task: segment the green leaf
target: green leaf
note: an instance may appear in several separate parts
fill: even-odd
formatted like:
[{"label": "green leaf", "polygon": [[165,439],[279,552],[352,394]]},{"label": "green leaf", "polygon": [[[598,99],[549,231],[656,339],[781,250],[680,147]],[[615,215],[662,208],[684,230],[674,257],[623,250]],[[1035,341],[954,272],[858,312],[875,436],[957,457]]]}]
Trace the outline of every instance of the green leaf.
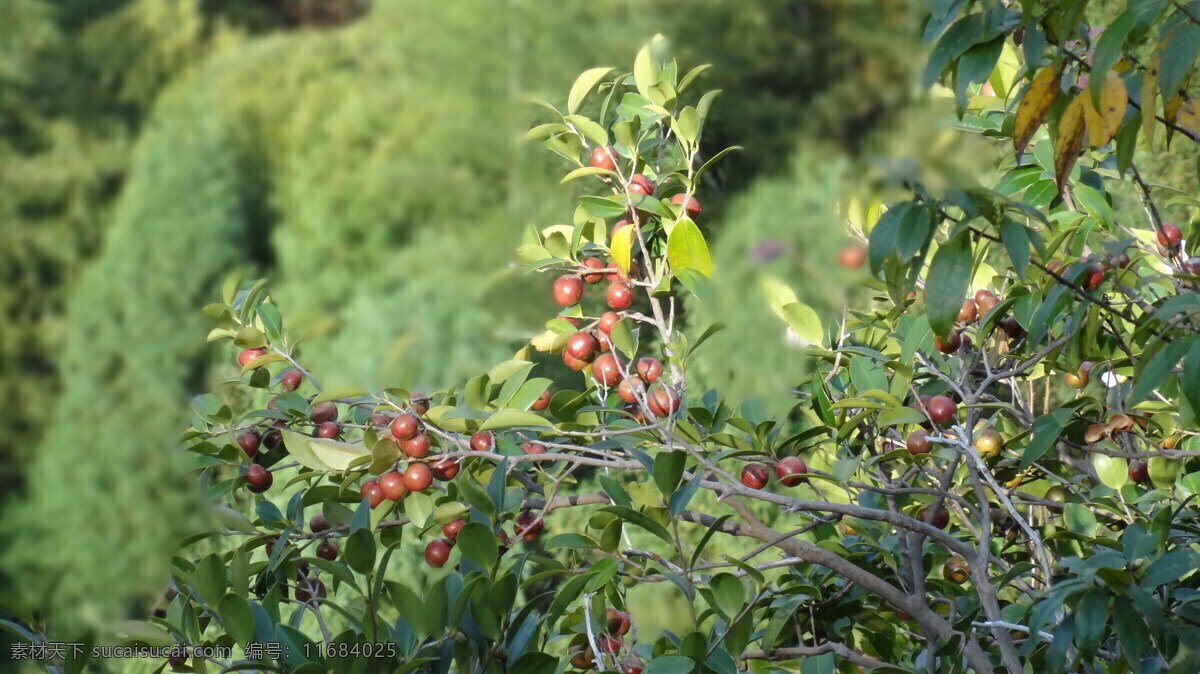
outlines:
[{"label": "green leaf", "polygon": [[1184,366],[1183,375],[1180,379],[1181,391],[1193,410],[1200,410],[1200,340],[1197,340],[1188,350]]},{"label": "green leaf", "polygon": [[240,645],[246,645],[253,637],[254,631],[252,610],[244,598],[235,594],[226,594],[219,603],[218,611],[226,632]]},{"label": "green leaf", "polygon": [[630,358],[636,355],[636,347],[632,335],[629,321],[623,318],[614,323],[610,331],[610,337],[613,345],[621,352]]},{"label": "green leaf", "polygon": [[405,514],[411,521],[415,525],[419,528],[424,528],[428,523],[434,511],[433,499],[427,494],[417,492],[408,494],[404,501],[404,510]]},{"label": "green leaf", "polygon": [[1064,506],[1064,517],[1068,529],[1074,532],[1090,537],[1095,535],[1098,525],[1097,519],[1094,513],[1085,505],[1077,503],[1069,503]]},{"label": "green leaf", "polygon": [[216,506],[214,509],[214,514],[219,523],[231,530],[244,533],[255,534],[259,531],[245,516],[229,507],[225,506]]},{"label": "green leaf", "polygon": [[1134,377],[1134,386],[1130,394],[1127,404],[1131,406],[1143,400],[1152,391],[1159,387],[1163,381],[1172,371],[1184,355],[1197,340],[1193,337],[1181,337],[1170,343],[1163,345],[1151,356],[1147,359],[1144,351],[1142,355],[1144,364],[1140,371]]},{"label": "green leaf", "polygon": [[745,604],[745,588],[741,580],[729,573],[718,573],[711,578],[710,584],[716,604],[715,608],[728,620],[734,619],[740,612]]},{"label": "green leaf", "polygon": [[1085,592],[1078,600],[1074,614],[1075,642],[1083,658],[1089,660],[1094,657],[1099,647],[1101,637],[1108,621],[1108,606],[1109,596],[1106,588],[1092,588]]},{"label": "green leaf", "polygon": [[545,546],[548,549],[565,548],[569,549],[592,550],[598,547],[596,541],[589,537],[582,534],[571,532],[557,534],[546,541]]},{"label": "green leaf", "polygon": [[490,528],[480,522],[471,522],[463,526],[457,537],[456,542],[464,557],[481,568],[490,569],[494,566],[498,558],[499,551],[496,536]]},{"label": "green leaf", "polygon": [[1073,186],[1073,191],[1079,202],[1088,213],[1107,227],[1111,227],[1115,217],[1112,209],[1102,193],[1082,183],[1078,183]]},{"label": "green leaf", "polygon": [[682,109],[678,114],[677,118],[672,121],[672,127],[677,136],[689,145],[695,142],[699,129],[699,121],[697,112],[695,108],[689,106]]},{"label": "green leaf", "polygon": [[710,68],[711,68],[711,64],[702,64],[691,69],[680,81],[677,88],[678,92],[683,92],[694,79],[699,75]]},{"label": "green leaf", "polygon": [[872,274],[878,274],[882,267],[884,261],[894,252],[901,223],[909,210],[916,206],[911,202],[904,202],[895,205],[884,212],[879,218],[870,232],[868,239],[868,257]]},{"label": "green leaf", "polygon": [[618,175],[614,172],[603,168],[587,166],[575,169],[570,172],[560,180],[560,185],[580,178],[600,175],[613,176]]},{"label": "green leaf", "polygon": [[1089,72],[1088,88],[1095,109],[1100,109],[1100,93],[1105,83],[1107,74],[1120,58],[1124,44],[1130,32],[1135,26],[1137,15],[1133,9],[1128,9],[1106,26],[1095,45]]},{"label": "green leaf", "polygon": [[234,344],[241,348],[248,348],[252,349],[265,347],[267,343],[264,333],[256,328],[248,326],[239,329],[234,339]]},{"label": "green leaf", "polygon": [[635,84],[639,92],[644,96],[649,97],[651,88],[659,81],[659,68],[653,53],[651,44],[647,44],[640,50],[635,59],[633,72]]},{"label": "green leaf", "polygon": [[653,477],[658,488],[664,497],[668,499],[678,486],[683,474],[687,456],[685,452],[678,450],[671,451],[661,451],[654,457],[653,468]]},{"label": "green leaf", "polygon": [[805,304],[798,302],[793,302],[784,305],[781,310],[786,321],[795,333],[808,344],[815,345],[822,345],[824,332],[820,318],[812,308]]},{"label": "green leaf", "polygon": [[695,664],[693,660],[685,656],[677,655],[669,655],[656,658],[647,665],[642,674],[689,674],[693,671]]},{"label": "green leaf", "polygon": [[1092,458],[1093,466],[1101,483],[1112,489],[1119,489],[1128,482],[1128,463],[1124,458],[1095,453]]},{"label": "green leaf", "polygon": [[1164,103],[1171,100],[1177,95],[1187,76],[1191,72],[1200,48],[1200,27],[1187,20],[1182,20],[1170,34],[1163,49],[1158,81]]},{"label": "green leaf", "polygon": [[530,651],[526,653],[517,659],[513,664],[509,671],[525,674],[556,674],[560,660],[546,653]]},{"label": "green leaf", "polygon": [[607,198],[594,196],[582,196],[579,201],[589,213],[600,218],[613,218],[623,216],[626,212],[626,205],[622,202]]},{"label": "green leaf", "polygon": [[378,438],[372,447],[372,460],[368,468],[368,472],[373,475],[379,475],[387,471],[395,462],[402,455],[399,447],[390,435]]},{"label": "green leaf", "polygon": [[948,335],[953,328],[958,313],[961,309],[970,284],[972,268],[972,248],[968,231],[963,231],[939,247],[932,261],[926,278],[925,299],[930,325],[935,334]]},{"label": "green leaf", "polygon": [[218,554],[212,553],[203,558],[198,564],[194,576],[195,585],[197,591],[206,604],[215,607],[220,598],[225,594],[227,586],[226,565]]},{"label": "green leaf", "polygon": [[493,414],[480,426],[480,430],[491,430],[518,427],[545,428],[553,428],[552,424],[544,418],[536,413],[513,409],[502,409]]},{"label": "green leaf", "polygon": [[1024,469],[1043,456],[1059,438],[1068,421],[1073,417],[1074,409],[1066,407],[1060,407],[1036,419],[1031,428],[1032,439],[1027,445],[1022,455],[1020,467]]},{"label": "green leaf", "polygon": [[668,261],[673,269],[677,270],[686,269],[693,269],[707,277],[712,277],[712,263],[710,254],[703,236],[697,226],[690,219],[684,218],[677,222],[668,237],[667,252]]},{"label": "green leaf", "polygon": [[578,111],[583,101],[589,93],[596,89],[597,85],[612,71],[613,67],[595,67],[587,70],[580,74],[570,89],[567,105],[568,114],[573,114]]},{"label": "green leaf", "polygon": [[902,262],[907,263],[928,245],[934,230],[934,223],[928,208],[914,207],[905,210],[902,216],[896,236],[896,244],[895,248],[898,259]]},{"label": "green leaf", "polygon": [[505,407],[521,411],[527,411],[549,387],[552,381],[545,378],[535,378],[524,382],[512,396],[506,400],[497,401]]},{"label": "green leaf", "polygon": [[1019,278],[1024,278],[1027,270],[1030,258],[1029,243],[1029,237],[1025,226],[1005,216],[999,225],[1001,237],[1014,268]]},{"label": "green leaf", "polygon": [[569,115],[563,119],[575,127],[575,129],[587,139],[596,145],[605,147],[608,143],[608,135],[606,131],[602,126],[586,117],[578,115]]},{"label": "green leaf", "polygon": [[355,399],[366,395],[370,392],[358,387],[335,387],[324,390],[312,400],[311,404],[315,405],[322,402],[344,399]]},{"label": "green leaf", "polygon": [[943,35],[931,52],[922,76],[921,86],[928,88],[932,86],[949,64],[983,37],[984,29],[984,15],[980,13],[972,13],[954,23]]},{"label": "green leaf", "polygon": [[361,528],[353,531],[345,540],[343,559],[352,569],[364,575],[370,572],[374,565],[376,553],[376,545],[374,536],[370,528]]},{"label": "green leaf", "polygon": [[1130,601],[1121,597],[1113,597],[1113,628],[1121,645],[1122,654],[1131,667],[1140,667],[1140,662],[1150,645],[1147,626],[1140,613]]},{"label": "green leaf", "polygon": [[674,542],[670,534],[665,527],[645,514],[635,510],[620,506],[606,506],[599,509],[603,512],[611,512],[626,521],[648,531],[673,546]]},{"label": "green leaf", "polygon": [[1139,585],[1146,589],[1152,589],[1164,584],[1174,582],[1196,570],[1195,555],[1189,550],[1180,548],[1169,552],[1153,562],[1146,568]]}]

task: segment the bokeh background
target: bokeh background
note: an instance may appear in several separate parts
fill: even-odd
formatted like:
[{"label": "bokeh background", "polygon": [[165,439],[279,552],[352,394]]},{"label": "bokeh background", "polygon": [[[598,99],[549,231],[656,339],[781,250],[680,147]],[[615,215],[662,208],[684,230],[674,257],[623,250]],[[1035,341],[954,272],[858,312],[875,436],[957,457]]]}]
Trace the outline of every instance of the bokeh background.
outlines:
[{"label": "bokeh background", "polygon": [[568,221],[579,185],[558,186],[567,165],[521,135],[548,115],[530,96],[562,101],[577,72],[599,64],[629,69],[637,48],[657,32],[667,36],[682,67],[712,63],[700,86],[723,89],[704,137],[706,153],[741,145],[699,190],[717,269],[715,301],[686,315],[696,329],[718,320],[729,327],[707,344],[696,375],[734,401],[751,400],[766,414],[786,414],[804,367],[758,287],[765,275],[787,282],[809,303],[836,319],[847,282],[832,261],[846,240],[836,203],[888,144],[911,91],[912,64],[918,60],[920,3],[861,0],[601,0],[559,3],[524,0],[4,0],[0,28],[0,275],[0,615],[34,617],[69,633],[124,616],[144,616],[165,585],[172,546],[197,520],[202,498],[175,441],[189,418],[187,400],[233,374],[230,347],[206,345],[207,320],[200,313],[231,269],[271,280],[272,293],[290,319],[309,328],[301,356],[328,383],[442,389],[509,355],[550,316],[546,280],[515,268],[512,252],[524,227]]}]

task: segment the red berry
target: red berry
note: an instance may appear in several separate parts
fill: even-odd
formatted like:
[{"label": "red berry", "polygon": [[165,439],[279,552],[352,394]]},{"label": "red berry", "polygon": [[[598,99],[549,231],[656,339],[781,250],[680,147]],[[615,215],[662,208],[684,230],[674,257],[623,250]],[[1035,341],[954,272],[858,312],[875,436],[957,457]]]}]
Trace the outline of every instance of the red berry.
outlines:
[{"label": "red berry", "polygon": [[473,451],[482,452],[490,451],[494,445],[494,437],[492,433],[488,431],[480,431],[473,434],[470,438],[470,446]]},{"label": "red berry", "polygon": [[303,380],[303,374],[298,370],[292,369],[283,374],[280,380],[280,388],[286,392],[295,391],[299,387]]},{"label": "red berry", "polygon": [[553,286],[553,297],[556,303],[564,307],[573,305],[578,303],[582,296],[583,288],[583,282],[579,277],[571,275],[565,275],[559,277],[555,282]]},{"label": "red berry", "polygon": [[457,459],[442,459],[433,464],[431,469],[434,476],[438,481],[448,481],[454,478],[460,470],[460,464]]},{"label": "red berry", "polygon": [[951,332],[946,338],[938,335],[934,335],[934,345],[937,350],[946,354],[952,354],[958,351],[962,343],[961,335],[957,332]]},{"label": "red berry", "polygon": [[327,530],[331,527],[323,513],[317,512],[310,520],[309,525],[311,533],[316,533]]},{"label": "red berry", "polygon": [[805,481],[806,477],[802,477],[807,473],[807,465],[798,457],[790,456],[782,459],[776,464],[776,472],[781,484],[788,487],[793,487],[798,485]]},{"label": "red berry", "polygon": [[465,523],[463,519],[459,518],[443,525],[442,531],[446,540],[454,540]]},{"label": "red berry", "polygon": [[527,542],[531,542],[539,536],[544,529],[544,521],[539,518],[538,514],[532,511],[524,511],[516,518],[514,532],[516,536],[520,537]]},{"label": "red berry", "polygon": [[651,386],[647,395],[647,407],[652,414],[657,417],[669,417],[680,409],[681,400],[675,390],[660,383]]},{"label": "red berry", "polygon": [[429,399],[426,395],[419,391],[414,391],[410,393],[410,408],[415,415],[420,416],[425,414],[429,408]]},{"label": "red berry", "polygon": [[325,560],[332,561],[336,559],[338,554],[338,547],[331,541],[324,541],[316,548],[316,556]]},{"label": "red berry", "polygon": [[1159,245],[1165,248],[1173,249],[1177,247],[1182,239],[1182,233],[1179,227],[1170,223],[1163,223],[1157,233],[1157,238]]},{"label": "red berry", "polygon": [[315,578],[309,577],[305,577],[298,582],[295,595],[297,600],[303,603],[307,603],[314,598],[324,598],[327,596],[326,589],[322,582]]},{"label": "red berry", "polygon": [[766,467],[761,464],[753,463],[743,467],[740,477],[743,484],[747,487],[754,489],[761,489],[766,486],[769,480],[769,474]]},{"label": "red berry", "polygon": [[597,146],[591,150],[589,158],[589,163],[591,167],[612,171],[616,170],[617,152],[610,146]]},{"label": "red berry", "polygon": [[425,560],[431,567],[440,568],[445,564],[449,557],[451,550],[450,544],[446,540],[438,539],[427,544],[424,552]]},{"label": "red berry", "polygon": [[867,252],[865,248],[858,244],[850,244],[842,249],[838,255],[838,264],[842,267],[848,269],[854,269],[862,266],[866,260]]},{"label": "red berry", "polygon": [[521,448],[524,453],[528,455],[542,454],[546,452],[546,447],[541,443],[533,441],[528,441],[521,444]]},{"label": "red berry", "polygon": [[280,430],[272,429],[263,435],[262,444],[265,447],[269,450],[274,450],[283,444],[283,437]]},{"label": "red berry", "polygon": [[[944,529],[948,526],[950,518],[948,511],[943,508],[941,508],[933,514],[932,520],[928,523],[940,529]],[[919,519],[924,522],[928,514],[929,508],[925,507],[919,512]]]},{"label": "red berry", "polygon": [[310,414],[311,421],[315,424],[321,424],[330,421],[336,420],[338,416],[338,410],[334,403],[326,401],[317,404],[312,407]]},{"label": "red berry", "polygon": [[936,424],[941,425],[953,419],[957,414],[957,407],[953,400],[945,396],[938,395],[931,398],[927,406],[929,417]]},{"label": "red berry", "polygon": [[1147,462],[1142,460],[1131,460],[1128,466],[1128,476],[1130,480],[1136,483],[1144,483],[1150,480]]},{"label": "red berry", "polygon": [[633,292],[630,285],[622,281],[616,281],[610,284],[606,292],[606,300],[609,307],[613,309],[620,310],[626,309],[633,304]]},{"label": "red berry", "polygon": [[618,637],[625,635],[629,630],[631,626],[631,621],[628,613],[610,608],[606,610],[606,630],[611,636]]},{"label": "red berry", "polygon": [[244,367],[245,366],[254,360],[266,354],[266,350],[262,348],[256,348],[254,349],[243,349],[238,355],[237,359],[240,365]]},{"label": "red berry", "polygon": [[245,471],[245,477],[247,481],[249,490],[254,493],[262,493],[268,490],[273,484],[273,475],[262,466],[257,464],[250,464]]},{"label": "red berry", "polygon": [[694,218],[700,214],[702,209],[699,202],[695,197],[684,193],[680,193],[672,196],[669,202],[676,205],[681,205],[683,209],[687,213],[689,217]]},{"label": "red berry", "polygon": [[956,318],[959,323],[971,323],[976,320],[978,313],[978,307],[973,299],[967,298],[964,302]]},{"label": "red berry", "polygon": [[408,456],[412,458],[423,458],[429,453],[430,447],[430,442],[427,434],[423,433],[419,433],[408,439],[399,443],[401,450]]},{"label": "red berry", "polygon": [[656,188],[655,183],[642,174],[635,174],[631,176],[627,189],[630,194],[635,194],[652,195]]},{"label": "red berry", "polygon": [[420,492],[426,490],[432,482],[433,478],[431,469],[425,463],[413,463],[409,465],[404,474],[404,485],[409,491],[416,492]]},{"label": "red berry", "polygon": [[589,365],[588,361],[576,358],[564,349],[561,354],[562,359],[565,365],[570,369],[578,372],[584,370]]},{"label": "red berry", "polygon": [[247,431],[237,435],[236,442],[249,457],[253,457],[258,451],[260,444],[260,437],[258,433],[254,431]]},{"label": "red berry", "polygon": [[605,312],[600,318],[597,325],[598,329],[603,333],[610,336],[612,327],[621,319],[620,315],[614,312]]},{"label": "red berry", "polygon": [[391,434],[397,442],[401,442],[411,439],[418,433],[420,426],[419,420],[413,414],[405,412],[399,415],[391,422],[390,427]]},{"label": "red berry", "polygon": [[622,375],[615,357],[612,353],[605,353],[598,357],[592,365],[592,373],[597,382],[606,387],[611,387],[617,384],[621,379]]},{"label": "red berry", "polygon": [[645,395],[645,385],[641,378],[636,375],[634,375],[620,381],[617,388],[617,393],[622,400],[627,403],[636,403],[638,399],[638,394]]},{"label": "red berry", "polygon": [[928,453],[931,449],[932,444],[929,439],[929,433],[922,429],[918,429],[909,435],[906,442],[906,446],[910,454],[914,455]]},{"label": "red berry", "polygon": [[564,349],[568,352],[575,358],[586,361],[591,360],[597,349],[598,345],[596,338],[587,332],[575,332],[567,340]]},{"label": "red berry", "polygon": [[335,422],[330,421],[322,423],[317,426],[316,435],[318,438],[331,439],[336,438],[340,433],[340,426]]},{"label": "red berry", "polygon": [[[371,509],[378,507],[386,498],[390,500],[398,500],[403,497],[405,492],[398,492],[394,478],[388,475],[397,475],[394,471],[383,474],[379,479],[369,479],[360,486],[360,498],[367,498]],[[387,491],[383,490],[386,484]],[[399,487],[403,487],[402,481]]]},{"label": "red berry", "polygon": [[654,357],[641,357],[636,364],[636,369],[639,377],[647,384],[651,384],[658,380],[663,372],[663,363]]},{"label": "red berry", "polygon": [[[588,257],[581,260],[582,266],[588,269],[604,269],[607,265],[597,258],[592,257]],[[600,282],[604,277],[605,273],[586,273],[581,277],[586,283],[591,284]]]},{"label": "red berry", "polygon": [[537,400],[531,405],[531,409],[538,411],[546,410],[549,405],[551,400],[551,395],[549,391],[543,391]]}]

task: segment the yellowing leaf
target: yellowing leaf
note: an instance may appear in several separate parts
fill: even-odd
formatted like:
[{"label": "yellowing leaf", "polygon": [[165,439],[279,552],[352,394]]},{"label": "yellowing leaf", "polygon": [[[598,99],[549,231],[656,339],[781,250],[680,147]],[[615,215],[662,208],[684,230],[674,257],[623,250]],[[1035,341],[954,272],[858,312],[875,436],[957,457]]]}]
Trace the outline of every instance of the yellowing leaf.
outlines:
[{"label": "yellowing leaf", "polygon": [[1195,136],[1200,136],[1200,99],[1193,99],[1187,101],[1180,106],[1176,115],[1175,122],[1179,127]]},{"label": "yellowing leaf", "polygon": [[1013,133],[1014,151],[1019,159],[1030,139],[1042,122],[1045,116],[1053,104],[1060,90],[1061,73],[1055,66],[1045,66],[1037,72],[1020,101],[1017,108]]},{"label": "yellowing leaf", "polygon": [[621,228],[613,234],[612,240],[610,244],[610,251],[614,260],[620,269],[624,272],[629,272],[632,259],[632,252],[635,225],[632,224]]},{"label": "yellowing leaf", "polygon": [[313,438],[291,431],[284,430],[283,435],[288,453],[303,466],[316,470],[330,472],[345,472],[356,459],[371,455],[364,447],[320,438]]},{"label": "yellowing leaf", "polygon": [[1085,93],[1077,97],[1068,105],[1059,122],[1058,129],[1058,134],[1053,146],[1056,181],[1060,195],[1063,191],[1066,183],[1082,149],[1083,138],[1085,129],[1084,110],[1087,105]]},{"label": "yellowing leaf", "polygon": [[539,351],[546,352],[550,351],[558,335],[554,331],[548,330],[532,338],[530,343]]},{"label": "yellowing leaf", "polygon": [[1081,96],[1085,99],[1084,114],[1089,143],[1093,147],[1100,147],[1105,145],[1115,137],[1125,116],[1128,96],[1124,82],[1118,74],[1110,71],[1107,75],[1100,93],[1100,105],[1099,110],[1093,106],[1090,96]]},{"label": "yellowing leaf", "polygon": [[702,234],[696,225],[690,219],[684,218],[677,223],[668,236],[667,253],[668,260],[673,270],[692,269],[707,277],[711,277],[712,271],[712,261],[707,245]]}]

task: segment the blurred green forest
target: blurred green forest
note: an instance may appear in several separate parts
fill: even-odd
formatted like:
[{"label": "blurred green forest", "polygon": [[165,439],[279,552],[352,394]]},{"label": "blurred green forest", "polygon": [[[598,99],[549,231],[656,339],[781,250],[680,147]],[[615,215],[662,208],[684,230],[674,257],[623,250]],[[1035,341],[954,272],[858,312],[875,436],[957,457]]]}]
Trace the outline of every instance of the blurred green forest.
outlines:
[{"label": "blurred green forest", "polygon": [[511,354],[553,314],[544,283],[512,266],[522,227],[567,221],[573,188],[557,185],[564,164],[521,135],[543,115],[530,96],[560,101],[578,71],[601,64],[629,68],[636,48],[658,31],[668,36],[682,65],[713,64],[702,86],[723,89],[705,136],[706,152],[741,145],[701,190],[720,280],[714,302],[690,318],[729,326],[707,345],[700,374],[736,402],[750,397],[771,413],[787,412],[803,367],[757,287],[763,274],[779,278],[833,315],[845,284],[829,268],[844,236],[834,206],[851,169],[907,98],[917,15],[904,4],[859,0],[597,0],[585,3],[363,0],[8,0],[0,40],[0,296],[7,322],[0,334],[0,538],[0,605],[71,629],[122,614],[142,615],[165,586],[171,545],[197,521],[202,496],[174,442],[189,417],[186,400],[236,374],[231,354],[204,346],[207,321],[200,312],[232,269],[271,279],[276,302],[309,329],[301,356],[327,383],[442,389]]}]

